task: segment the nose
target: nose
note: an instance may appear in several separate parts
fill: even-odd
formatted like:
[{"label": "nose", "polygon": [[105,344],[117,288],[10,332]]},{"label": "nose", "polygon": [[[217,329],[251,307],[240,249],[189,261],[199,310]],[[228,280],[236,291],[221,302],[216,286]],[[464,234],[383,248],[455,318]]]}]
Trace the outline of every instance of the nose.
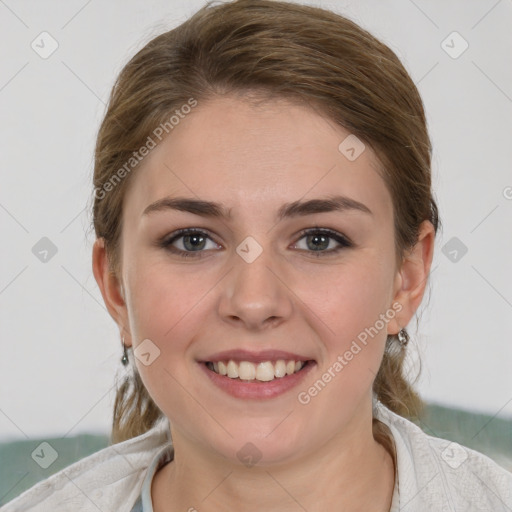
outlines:
[{"label": "nose", "polygon": [[219,314],[223,320],[237,327],[243,326],[247,330],[256,331],[278,326],[291,316],[293,309],[293,304],[291,298],[293,294],[286,283],[286,277],[273,260],[270,249],[264,249],[260,255],[253,261],[249,263],[236,253],[233,257],[234,263],[232,270],[225,276],[219,308]]}]

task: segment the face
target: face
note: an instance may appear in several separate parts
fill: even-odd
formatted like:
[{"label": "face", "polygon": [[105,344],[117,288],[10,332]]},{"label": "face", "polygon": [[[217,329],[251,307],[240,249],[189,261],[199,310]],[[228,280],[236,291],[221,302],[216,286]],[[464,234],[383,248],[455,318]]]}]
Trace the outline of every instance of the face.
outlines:
[{"label": "face", "polygon": [[[398,319],[396,296],[401,281],[395,263],[392,200],[378,171],[379,162],[369,146],[355,159],[360,148],[343,152],[338,147],[351,134],[308,108],[275,100],[256,106],[240,99],[222,98],[199,104],[146,158],[136,172],[124,200],[123,212],[121,281],[126,311],[126,343],[145,356],[134,360],[151,397],[170,420],[175,444],[185,443],[197,450],[237,462],[251,454],[269,464],[285,463],[318,451],[342,438],[357,436],[361,428],[371,429],[371,389],[383,355],[386,336],[397,332]],[[217,203],[224,217],[186,208],[174,209],[166,199],[186,198]],[[317,206],[309,201],[330,199],[343,195],[340,208]],[[218,374],[230,360],[227,369],[234,378]]]}]

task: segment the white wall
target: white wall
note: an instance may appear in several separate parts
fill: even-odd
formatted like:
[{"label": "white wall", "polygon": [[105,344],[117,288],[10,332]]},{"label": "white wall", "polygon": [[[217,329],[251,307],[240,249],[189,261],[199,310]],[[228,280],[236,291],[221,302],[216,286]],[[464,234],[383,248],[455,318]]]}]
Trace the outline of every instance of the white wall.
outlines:
[{"label": "white wall", "polygon": [[[0,281],[0,438],[25,438],[79,433],[85,431],[109,432],[115,375],[120,366],[121,349],[115,325],[106,311],[91,271],[90,191],[94,139],[113,80],[129,57],[153,36],[178,24],[203,4],[203,0],[100,1],[12,0],[0,3],[0,61],[1,163],[0,218],[2,238]],[[425,102],[434,148],[434,181],[444,229],[437,242],[429,305],[425,303],[418,333],[410,329],[424,365],[419,388],[426,399],[507,417],[512,416],[512,171],[512,67],[510,63],[512,40],[512,4],[508,1],[390,1],[367,0],[355,2],[315,2],[354,18],[395,50],[417,83]],[[60,46],[48,59],[42,59],[30,45],[42,31],[48,31]],[[451,32],[458,31],[470,46],[455,60],[440,45]],[[59,250],[46,264],[36,258],[31,249],[42,237],[48,237]],[[454,236],[469,248],[464,257],[454,264],[440,250]],[[453,53],[461,48],[460,41],[447,39]]]}]

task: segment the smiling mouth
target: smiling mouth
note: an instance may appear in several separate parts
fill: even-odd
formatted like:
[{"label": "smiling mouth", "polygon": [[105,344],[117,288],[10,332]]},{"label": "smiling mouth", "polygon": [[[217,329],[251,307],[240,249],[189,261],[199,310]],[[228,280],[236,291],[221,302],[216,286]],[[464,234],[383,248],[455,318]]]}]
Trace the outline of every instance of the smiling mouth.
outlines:
[{"label": "smiling mouth", "polygon": [[276,361],[266,361],[258,363],[254,363],[249,361],[241,361],[237,362],[233,360],[204,363],[209,370],[219,375],[228,377],[228,378],[245,382],[269,382],[274,380],[283,378],[301,371],[314,361],[305,361],[285,360],[281,359]]}]

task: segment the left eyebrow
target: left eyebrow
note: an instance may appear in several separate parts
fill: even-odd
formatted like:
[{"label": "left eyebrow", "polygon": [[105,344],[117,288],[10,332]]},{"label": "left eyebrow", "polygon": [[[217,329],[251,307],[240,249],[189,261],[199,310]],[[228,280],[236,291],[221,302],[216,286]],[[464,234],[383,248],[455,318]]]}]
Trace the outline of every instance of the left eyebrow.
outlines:
[{"label": "left eyebrow", "polygon": [[[285,203],[278,211],[276,216],[277,220],[294,217],[334,211],[342,212],[349,211],[358,211],[373,215],[373,212],[364,204],[349,197],[336,195],[332,197],[322,198],[305,201],[297,201],[289,203]],[[219,203],[191,198],[179,197],[166,197],[156,201],[145,208],[142,214],[142,216],[158,211],[173,210],[183,211],[206,217],[231,219],[231,209],[228,210],[225,206]]]}]

